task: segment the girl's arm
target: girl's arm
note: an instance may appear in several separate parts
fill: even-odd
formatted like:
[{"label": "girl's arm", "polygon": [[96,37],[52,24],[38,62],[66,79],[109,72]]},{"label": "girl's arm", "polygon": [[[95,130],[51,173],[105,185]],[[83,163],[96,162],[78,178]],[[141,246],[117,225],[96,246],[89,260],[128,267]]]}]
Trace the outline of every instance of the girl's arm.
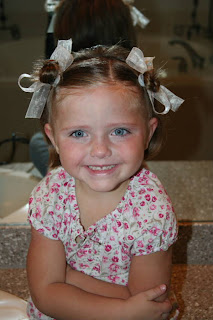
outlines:
[{"label": "girl's arm", "polygon": [[165,292],[165,288],[159,287],[137,295],[126,300],[122,299],[108,298],[100,295],[89,293],[74,286],[65,283],[66,269],[66,262],[63,244],[57,240],[51,240],[45,237],[32,227],[32,237],[27,259],[27,272],[30,291],[32,299],[38,309],[49,316],[62,320],[74,320],[79,319],[84,320],[95,320],[99,319],[106,320],[110,319],[115,320],[119,319],[126,320],[157,320],[161,318],[161,314],[170,310],[171,306],[169,302],[159,303],[151,301]]},{"label": "girl's arm", "polygon": [[119,285],[96,279],[79,271],[73,270],[71,267],[67,266],[66,273],[66,283],[73,285],[88,292],[100,295],[107,297],[125,299],[129,298],[131,295],[127,286]]},{"label": "girl's arm", "polygon": [[[131,263],[129,275],[128,288],[132,296],[140,292],[145,291],[158,285],[162,283],[166,284],[168,288],[170,288],[171,271],[172,263],[172,246],[166,251],[161,251],[147,255],[141,256],[133,256]],[[166,298],[169,290],[165,294],[156,299],[156,301],[164,301]]]}]

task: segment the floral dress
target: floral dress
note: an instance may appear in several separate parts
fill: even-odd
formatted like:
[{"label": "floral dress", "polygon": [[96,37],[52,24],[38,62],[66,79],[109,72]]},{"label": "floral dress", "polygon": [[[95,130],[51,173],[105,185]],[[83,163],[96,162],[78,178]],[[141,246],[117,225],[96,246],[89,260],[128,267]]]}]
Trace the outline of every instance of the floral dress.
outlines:
[{"label": "floral dress", "polygon": [[[34,189],[31,195],[29,203],[29,221],[36,230],[50,239],[62,241],[65,249],[67,263],[74,269],[101,280],[125,286],[128,284],[128,276],[132,256],[147,255],[161,250],[165,250],[177,240],[177,223],[173,208],[170,199],[161,183],[155,174],[146,169],[142,169],[138,174],[131,178],[129,185],[117,208],[91,226],[85,231],[80,221],[80,215],[75,192],[75,179],[68,174],[62,167],[58,167],[50,172]],[[28,315],[30,319],[35,319],[50,320],[51,318],[41,313],[34,305],[30,298],[28,305]]]}]

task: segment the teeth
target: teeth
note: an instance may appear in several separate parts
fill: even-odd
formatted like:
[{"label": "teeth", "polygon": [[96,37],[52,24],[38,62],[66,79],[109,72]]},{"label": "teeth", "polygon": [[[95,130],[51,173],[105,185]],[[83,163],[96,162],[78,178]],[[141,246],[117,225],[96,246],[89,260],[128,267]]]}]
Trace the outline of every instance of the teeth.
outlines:
[{"label": "teeth", "polygon": [[109,170],[115,167],[115,165],[111,165],[109,166],[101,166],[103,167],[97,166],[89,166],[90,169],[98,171],[107,170]]}]

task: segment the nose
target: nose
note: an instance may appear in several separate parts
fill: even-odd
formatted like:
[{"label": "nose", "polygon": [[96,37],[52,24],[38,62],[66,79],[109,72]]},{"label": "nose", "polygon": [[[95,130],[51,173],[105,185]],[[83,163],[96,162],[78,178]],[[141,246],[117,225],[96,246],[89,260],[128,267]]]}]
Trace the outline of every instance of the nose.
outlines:
[{"label": "nose", "polygon": [[112,153],[110,143],[111,142],[107,140],[109,139],[104,138],[102,139],[95,139],[92,144],[91,146],[90,155],[92,157],[94,157],[102,159],[108,157],[110,157]]}]

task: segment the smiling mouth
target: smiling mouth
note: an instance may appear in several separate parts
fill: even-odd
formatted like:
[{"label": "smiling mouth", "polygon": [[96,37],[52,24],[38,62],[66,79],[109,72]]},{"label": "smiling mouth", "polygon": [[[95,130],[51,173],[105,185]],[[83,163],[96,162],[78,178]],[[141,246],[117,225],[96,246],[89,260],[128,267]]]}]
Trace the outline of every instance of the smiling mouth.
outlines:
[{"label": "smiling mouth", "polygon": [[97,171],[101,171],[110,170],[114,168],[116,166],[114,165],[110,165],[108,166],[87,166],[92,170]]}]

